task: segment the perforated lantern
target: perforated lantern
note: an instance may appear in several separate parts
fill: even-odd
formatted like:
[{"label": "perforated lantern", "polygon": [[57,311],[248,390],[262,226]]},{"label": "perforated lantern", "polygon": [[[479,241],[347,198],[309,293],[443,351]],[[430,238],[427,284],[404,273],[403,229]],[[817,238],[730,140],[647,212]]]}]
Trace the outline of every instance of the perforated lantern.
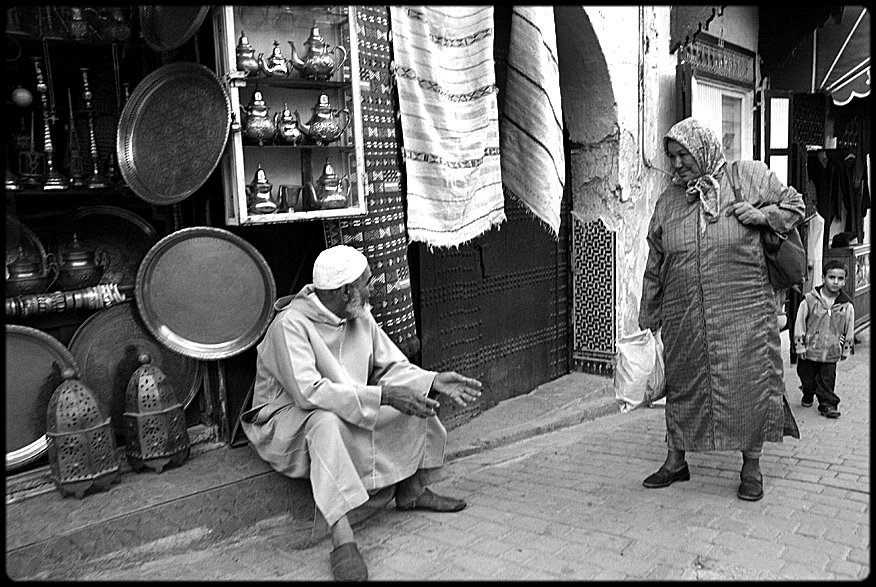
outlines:
[{"label": "perforated lantern", "polygon": [[126,391],[123,420],[126,442],[126,455],[133,470],[139,471],[145,466],[160,473],[168,465],[177,466],[186,460],[190,451],[190,441],[185,423],[184,408],[175,395],[173,387],[159,368],[151,364],[150,354],[144,353],[138,356],[141,365],[131,376]]},{"label": "perforated lantern", "polygon": [[47,446],[51,472],[50,477],[64,497],[74,493],[80,499],[90,490],[103,491],[109,489],[110,484],[120,482],[120,465],[116,450],[115,438],[110,417],[104,415],[93,393],[77,378],[74,369],[66,368],[62,374],[65,380],[53,392],[46,410]]}]

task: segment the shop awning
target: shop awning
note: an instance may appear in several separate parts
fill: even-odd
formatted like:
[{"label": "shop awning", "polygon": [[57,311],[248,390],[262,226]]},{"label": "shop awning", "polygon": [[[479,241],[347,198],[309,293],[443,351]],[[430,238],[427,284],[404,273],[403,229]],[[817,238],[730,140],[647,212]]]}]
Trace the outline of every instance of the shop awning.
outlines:
[{"label": "shop awning", "polygon": [[778,90],[787,90],[804,93],[825,93],[831,96],[835,105],[845,105],[856,97],[865,97],[870,95],[870,43],[871,39],[869,10],[862,6],[844,6],[840,18],[830,18],[806,35],[794,51],[770,73],[764,72],[770,79],[770,88]]}]

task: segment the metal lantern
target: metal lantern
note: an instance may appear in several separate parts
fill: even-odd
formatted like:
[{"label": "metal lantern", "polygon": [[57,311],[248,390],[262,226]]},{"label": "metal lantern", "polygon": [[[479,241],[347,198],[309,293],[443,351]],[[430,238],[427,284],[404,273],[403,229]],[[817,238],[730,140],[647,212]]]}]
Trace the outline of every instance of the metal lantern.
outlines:
[{"label": "metal lantern", "polygon": [[75,378],[76,374],[73,369],[67,368],[61,373],[65,380],[55,390],[49,401],[46,414],[47,444],[52,479],[64,497],[74,493],[80,499],[91,489],[102,491],[109,489],[110,484],[120,482],[120,465],[116,450],[116,444],[110,417],[104,415],[94,395],[82,382]]},{"label": "metal lantern", "polygon": [[126,391],[123,420],[126,442],[126,454],[132,469],[139,472],[145,465],[159,473],[168,465],[177,466],[186,460],[190,451],[190,442],[185,423],[184,408],[175,395],[173,387],[159,368],[150,364],[151,358],[147,352],[138,356],[141,365],[131,376]]}]

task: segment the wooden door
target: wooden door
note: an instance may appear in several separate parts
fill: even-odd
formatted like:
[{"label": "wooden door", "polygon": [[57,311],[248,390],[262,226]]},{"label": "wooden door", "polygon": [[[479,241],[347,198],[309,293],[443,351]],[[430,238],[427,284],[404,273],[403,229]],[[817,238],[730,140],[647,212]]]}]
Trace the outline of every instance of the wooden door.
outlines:
[{"label": "wooden door", "polygon": [[570,356],[570,255],[570,197],[566,193],[561,210],[562,222],[558,241],[523,206],[512,198],[505,198],[506,222],[468,243],[456,248],[430,250],[423,244],[412,245],[410,255],[414,301],[421,343],[420,365],[435,370],[455,370],[482,380],[487,388],[481,400],[465,409],[446,403],[440,409],[441,420],[451,428],[502,400],[529,392],[539,385],[569,372]]}]

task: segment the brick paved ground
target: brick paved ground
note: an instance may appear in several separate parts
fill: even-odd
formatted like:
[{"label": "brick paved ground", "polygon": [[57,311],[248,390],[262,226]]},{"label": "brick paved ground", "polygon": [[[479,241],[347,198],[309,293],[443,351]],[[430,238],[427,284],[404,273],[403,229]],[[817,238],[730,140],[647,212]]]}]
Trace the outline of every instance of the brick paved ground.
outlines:
[{"label": "brick paved ground", "polygon": [[[760,502],[743,502],[736,497],[741,456],[737,453],[689,453],[692,480],[662,489],[645,490],[640,481],[659,467],[665,454],[663,409],[658,408],[608,416],[452,461],[436,489],[468,499],[469,508],[458,514],[382,511],[355,529],[372,580],[672,580],[765,580],[860,580],[870,575],[870,351],[868,330],[854,356],[839,366],[837,386],[842,417],[831,421],[799,405],[798,379],[792,367],[785,370],[788,395],[803,438],[765,446],[762,468],[765,479],[765,496]],[[141,551],[90,562],[87,568],[68,571],[66,577],[82,580],[330,580],[329,540],[302,551],[284,547],[284,518],[260,524],[206,550],[177,552],[156,543],[153,556]]]}]

